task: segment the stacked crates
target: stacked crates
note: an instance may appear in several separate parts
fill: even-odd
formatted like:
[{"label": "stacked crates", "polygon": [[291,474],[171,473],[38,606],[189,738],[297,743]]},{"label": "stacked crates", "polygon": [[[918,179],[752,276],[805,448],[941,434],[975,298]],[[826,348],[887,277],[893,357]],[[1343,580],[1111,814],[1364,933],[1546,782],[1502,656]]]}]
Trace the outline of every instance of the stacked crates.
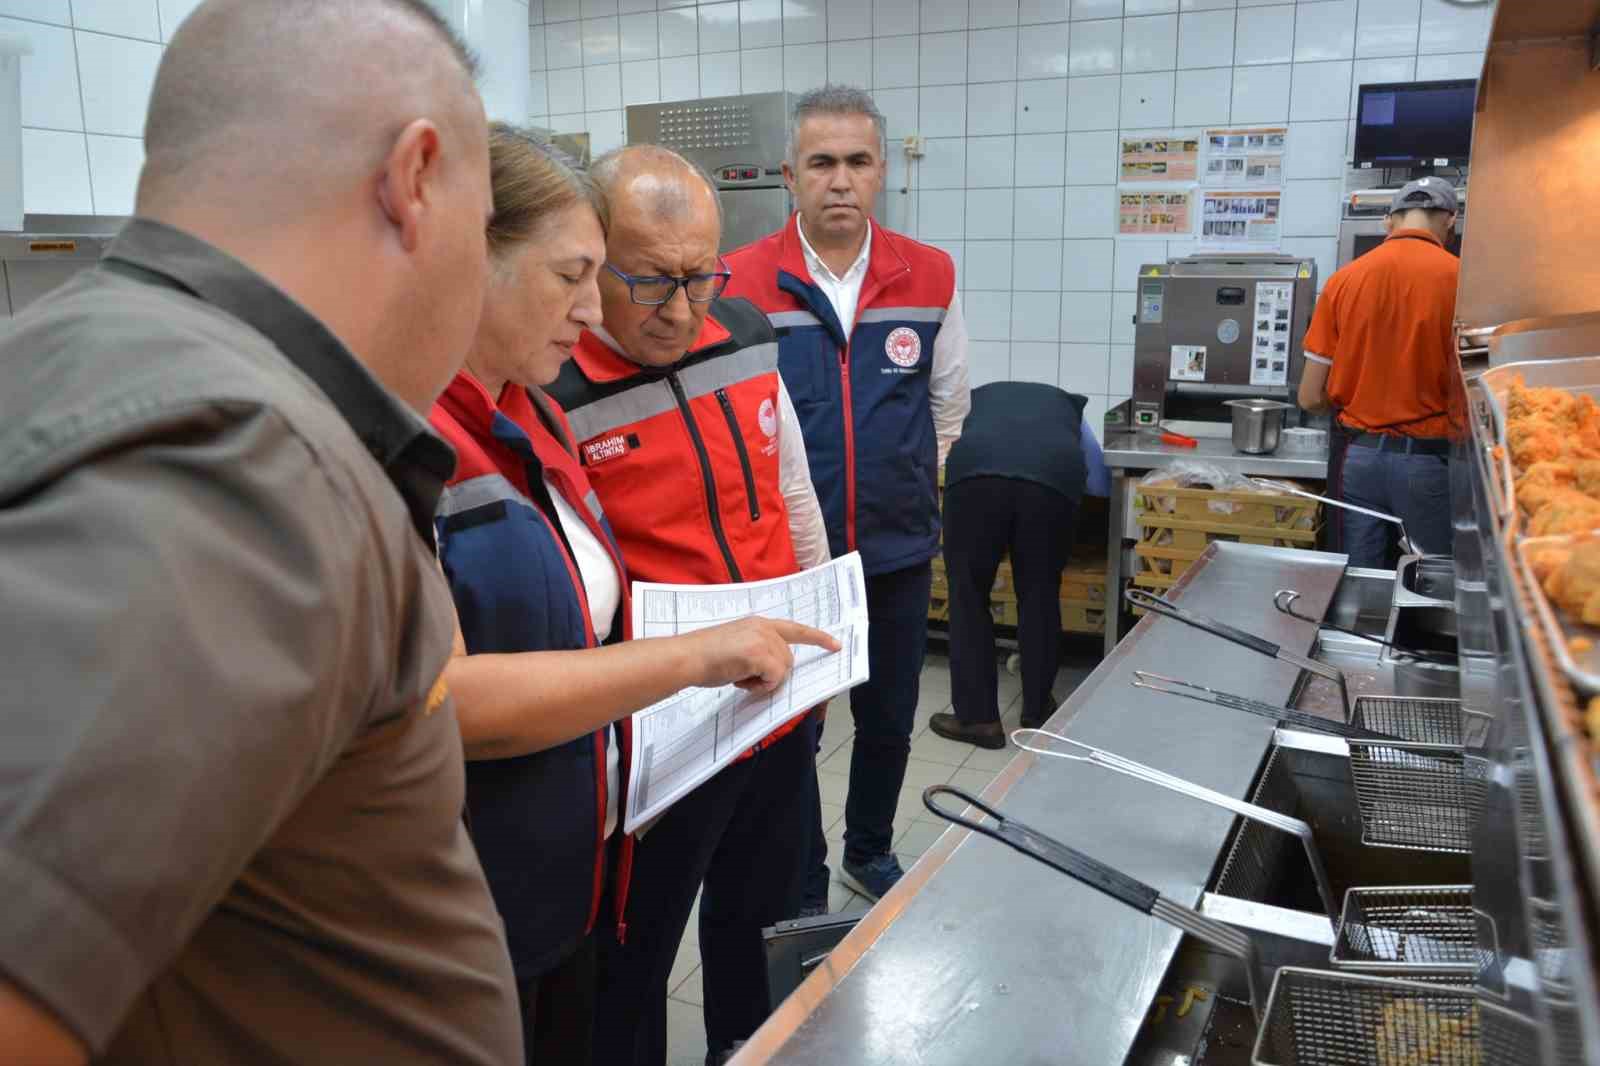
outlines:
[{"label": "stacked crates", "polygon": [[1136,562],[1133,584],[1159,593],[1173,585],[1210,544],[1219,540],[1261,545],[1314,549],[1321,517],[1321,503],[1292,495],[1159,486],[1139,486],[1134,501],[1135,519],[1139,533],[1134,549]]},{"label": "stacked crates", "polygon": [[[1072,558],[1062,577],[1059,593],[1063,632],[1099,634],[1104,632],[1106,570],[1104,557],[1085,556]],[[989,608],[995,624],[1014,627],[1018,624],[1018,602],[1015,581],[1009,558],[1001,562],[990,595]],[[930,621],[949,623],[949,589],[943,558],[934,558],[933,563],[933,582],[929,613]]]}]

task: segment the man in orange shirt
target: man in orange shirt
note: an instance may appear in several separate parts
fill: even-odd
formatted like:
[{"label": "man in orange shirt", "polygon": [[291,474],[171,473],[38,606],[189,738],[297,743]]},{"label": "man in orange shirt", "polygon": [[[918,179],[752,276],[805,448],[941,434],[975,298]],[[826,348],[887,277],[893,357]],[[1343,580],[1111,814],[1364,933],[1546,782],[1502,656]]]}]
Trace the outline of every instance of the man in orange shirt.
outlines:
[{"label": "man in orange shirt", "polygon": [[[1445,179],[1429,177],[1408,183],[1395,195],[1386,223],[1389,234],[1384,244],[1333,274],[1321,296],[1305,339],[1305,369],[1298,391],[1299,405],[1311,412],[1333,411],[1349,443],[1336,493],[1351,504],[1399,516],[1415,546],[1428,553],[1449,554],[1451,543],[1447,382],[1454,363],[1453,321],[1460,261],[1444,247],[1459,208],[1455,190]],[[1397,528],[1391,523],[1347,510],[1343,515],[1344,544],[1351,566],[1392,568],[1398,557]]]}]

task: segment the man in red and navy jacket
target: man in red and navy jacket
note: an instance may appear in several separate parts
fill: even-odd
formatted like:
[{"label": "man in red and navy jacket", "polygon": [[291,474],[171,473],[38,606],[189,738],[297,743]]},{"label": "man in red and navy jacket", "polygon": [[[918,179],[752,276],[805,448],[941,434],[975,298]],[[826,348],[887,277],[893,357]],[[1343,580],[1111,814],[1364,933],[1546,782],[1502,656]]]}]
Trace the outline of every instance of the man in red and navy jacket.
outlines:
[{"label": "man in red and navy jacket", "polygon": [[[590,173],[606,192],[611,219],[601,283],[604,327],[586,332],[551,392],[568,413],[584,467],[618,538],[630,579],[678,583],[729,583],[784,576],[828,560],[827,540],[806,462],[803,438],[777,368],[777,340],[763,313],[743,300],[716,300],[727,280],[717,255],[722,224],[715,191],[692,166],[667,149],[630,146],[597,161]],[[661,1066],[666,1062],[666,983],[697,891],[708,1062],[715,1063],[757,1028],[769,1012],[761,929],[796,913],[808,850],[811,791],[815,788],[813,715],[802,715],[781,726],[750,752],[684,797],[639,835],[634,854],[625,943],[601,942],[594,1059],[612,1066]]]},{"label": "man in red and navy jacket", "polygon": [[[780,337],[780,369],[803,426],[810,465],[834,554],[860,551],[868,584],[870,680],[850,692],[855,724],[842,867],[845,884],[877,899],[903,874],[891,850],[894,816],[908,758],[926,639],[932,558],[940,548],[937,472],[969,409],[966,337],[949,254],[874,224],[869,217],[885,179],[884,120],[865,91],[829,86],[801,96],[795,107],[784,173],[799,210],[782,230],[730,254],[730,293],[750,299],[765,311]],[[806,911],[825,907],[827,875],[818,807]]]}]

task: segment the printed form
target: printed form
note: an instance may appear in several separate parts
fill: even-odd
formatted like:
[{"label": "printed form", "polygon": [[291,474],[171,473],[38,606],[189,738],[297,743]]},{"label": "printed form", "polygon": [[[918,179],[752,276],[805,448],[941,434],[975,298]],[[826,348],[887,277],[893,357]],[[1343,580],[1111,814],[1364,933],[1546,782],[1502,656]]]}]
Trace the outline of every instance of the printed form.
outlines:
[{"label": "printed form", "polygon": [[828,632],[841,644],[838,653],[811,646],[792,646],[795,666],[783,685],[767,695],[750,693],[733,686],[686,689],[632,715],[633,753],[624,823],[625,831],[633,833],[789,719],[868,679],[865,579],[859,554],[851,553],[825,565],[790,576],[753,583],[718,585],[679,585],[638,582],[633,585],[633,632],[636,637],[672,636],[754,615],[797,622]]}]

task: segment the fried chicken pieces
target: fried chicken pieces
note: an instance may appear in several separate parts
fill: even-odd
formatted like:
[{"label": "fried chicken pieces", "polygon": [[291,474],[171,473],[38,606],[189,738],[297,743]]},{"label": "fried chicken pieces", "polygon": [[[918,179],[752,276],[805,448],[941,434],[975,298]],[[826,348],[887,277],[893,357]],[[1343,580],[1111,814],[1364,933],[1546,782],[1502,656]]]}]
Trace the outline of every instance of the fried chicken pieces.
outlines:
[{"label": "fried chicken pieces", "polygon": [[1512,382],[1507,397],[1506,445],[1520,475],[1516,483],[1517,500],[1529,517],[1528,533],[1538,536],[1580,532],[1600,527],[1600,407],[1592,397],[1554,388],[1528,388],[1519,377]]}]

